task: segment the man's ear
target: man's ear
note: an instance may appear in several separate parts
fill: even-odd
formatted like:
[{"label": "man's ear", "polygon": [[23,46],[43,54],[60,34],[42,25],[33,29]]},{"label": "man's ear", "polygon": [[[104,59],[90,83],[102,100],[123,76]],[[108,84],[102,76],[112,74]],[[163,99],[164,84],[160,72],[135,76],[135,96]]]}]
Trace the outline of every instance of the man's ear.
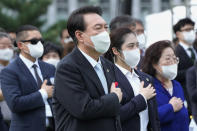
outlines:
[{"label": "man's ear", "polygon": [[17,46],[20,50],[23,49],[23,44],[21,42],[17,42]]},{"label": "man's ear", "polygon": [[79,42],[83,43],[84,39],[83,38],[83,33],[81,31],[77,30],[75,31],[75,35],[78,41]]}]

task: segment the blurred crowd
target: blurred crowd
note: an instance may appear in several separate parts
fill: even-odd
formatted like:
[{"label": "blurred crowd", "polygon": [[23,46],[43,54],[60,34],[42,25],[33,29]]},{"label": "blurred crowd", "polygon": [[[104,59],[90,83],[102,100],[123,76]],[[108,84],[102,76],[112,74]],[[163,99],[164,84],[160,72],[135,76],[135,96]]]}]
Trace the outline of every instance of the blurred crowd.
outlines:
[{"label": "blurred crowd", "polygon": [[[173,41],[167,40],[163,40],[152,43],[148,48],[146,45],[147,38],[144,25],[142,21],[127,15],[123,15],[113,18],[108,26],[102,17],[99,7],[91,7],[80,8],[73,12],[68,20],[67,29],[63,29],[60,33],[60,41],[61,45],[43,39],[40,30],[36,27],[32,25],[23,25],[14,32],[8,32],[0,27],[0,131],[83,131],[161,131],[197,131],[197,42],[197,34],[195,28],[195,22],[188,18],[180,19],[172,28],[176,37]],[[112,126],[111,117],[116,121],[115,128]],[[93,84],[89,81],[98,81]],[[102,88],[95,89],[97,86]]]}]

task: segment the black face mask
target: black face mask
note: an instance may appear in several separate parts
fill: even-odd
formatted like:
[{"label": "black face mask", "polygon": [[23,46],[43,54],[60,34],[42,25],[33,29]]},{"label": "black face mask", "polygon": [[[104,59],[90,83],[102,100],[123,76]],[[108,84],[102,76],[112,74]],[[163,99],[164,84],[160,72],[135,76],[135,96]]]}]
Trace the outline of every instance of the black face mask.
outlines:
[{"label": "black face mask", "polygon": [[32,38],[34,39],[26,40],[21,40],[21,42],[29,42],[33,45],[35,45],[40,41],[43,45],[44,41],[42,38],[38,39],[36,38]]}]

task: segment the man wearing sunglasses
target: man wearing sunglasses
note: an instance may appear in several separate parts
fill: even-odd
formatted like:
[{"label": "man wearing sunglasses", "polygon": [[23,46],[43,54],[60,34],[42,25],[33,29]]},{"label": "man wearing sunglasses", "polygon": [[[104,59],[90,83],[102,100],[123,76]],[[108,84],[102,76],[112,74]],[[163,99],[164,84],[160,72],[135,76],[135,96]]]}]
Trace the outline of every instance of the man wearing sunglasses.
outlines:
[{"label": "man wearing sunglasses", "polygon": [[19,56],[10,64],[2,70],[1,79],[2,88],[3,94],[8,105],[12,112],[12,116],[10,128],[10,131],[45,131],[45,130],[49,131],[53,130],[51,126],[53,125],[53,121],[51,107],[51,99],[53,90],[53,86],[50,85],[49,79],[54,77],[55,69],[52,65],[39,61],[38,58],[42,56],[43,52],[43,42],[41,34],[37,28],[31,25],[24,25],[17,30],[17,35],[16,39],[17,45],[20,50]]}]

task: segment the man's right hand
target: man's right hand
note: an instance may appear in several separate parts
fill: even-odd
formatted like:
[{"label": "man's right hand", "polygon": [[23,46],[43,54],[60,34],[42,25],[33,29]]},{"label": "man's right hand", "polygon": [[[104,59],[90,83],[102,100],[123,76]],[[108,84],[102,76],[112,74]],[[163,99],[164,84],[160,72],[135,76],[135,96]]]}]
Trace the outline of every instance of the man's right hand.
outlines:
[{"label": "man's right hand", "polygon": [[143,95],[146,99],[147,100],[148,100],[155,96],[156,95],[154,87],[150,84],[145,88],[144,87],[144,83],[143,80],[140,84],[140,89],[139,94]]},{"label": "man's right hand", "polygon": [[54,86],[49,85],[51,86],[47,85],[47,80],[44,80],[43,85],[42,83],[41,89],[43,89],[47,92],[48,98],[51,98],[53,93],[53,90]]},{"label": "man's right hand", "polygon": [[122,92],[120,88],[116,88],[115,85],[114,81],[111,86],[110,93],[115,93],[118,97],[120,103],[122,99]]},{"label": "man's right hand", "polygon": [[173,107],[174,112],[176,112],[180,110],[183,106],[183,102],[180,98],[174,97],[172,97],[169,102]]}]

